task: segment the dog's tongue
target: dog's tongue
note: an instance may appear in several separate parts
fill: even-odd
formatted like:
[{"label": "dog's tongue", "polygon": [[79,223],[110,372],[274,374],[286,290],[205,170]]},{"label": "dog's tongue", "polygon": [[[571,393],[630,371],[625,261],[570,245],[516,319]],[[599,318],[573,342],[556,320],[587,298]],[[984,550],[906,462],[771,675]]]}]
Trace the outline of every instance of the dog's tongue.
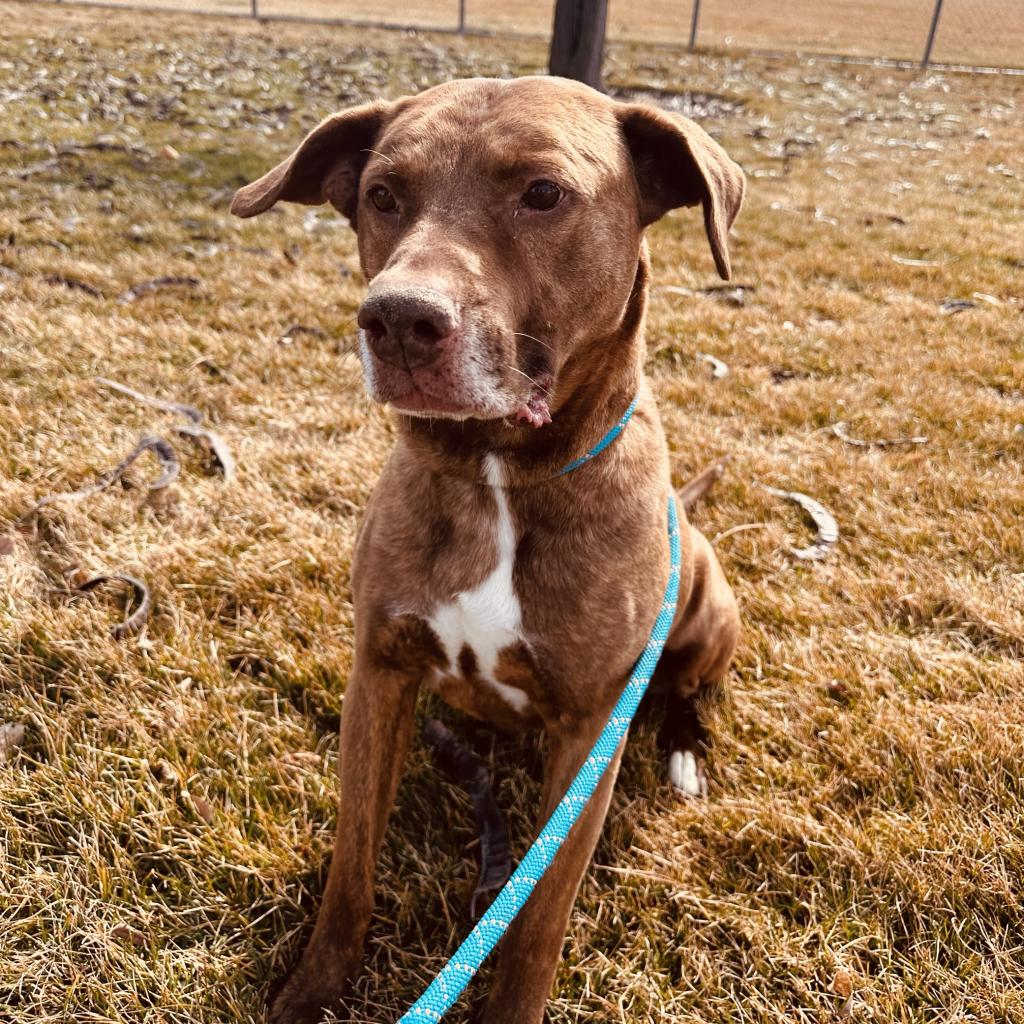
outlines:
[{"label": "dog's tongue", "polygon": [[538,428],[551,422],[550,410],[546,398],[541,394],[534,392],[527,401],[520,405],[516,413],[516,423],[523,423]]}]

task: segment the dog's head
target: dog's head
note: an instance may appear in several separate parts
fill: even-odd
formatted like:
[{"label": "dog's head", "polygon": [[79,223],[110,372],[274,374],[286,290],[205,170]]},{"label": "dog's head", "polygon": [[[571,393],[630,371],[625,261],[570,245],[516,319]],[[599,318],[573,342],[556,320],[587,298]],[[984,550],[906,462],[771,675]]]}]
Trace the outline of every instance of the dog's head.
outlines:
[{"label": "dog's head", "polygon": [[244,218],[264,212],[280,200],[309,204],[332,203],[356,228],[362,267],[370,286],[357,318],[367,387],[372,397],[406,413],[454,418],[503,419],[540,426],[548,420],[559,374],[584,341],[613,336],[624,317],[634,282],[644,228],[674,207],[702,205],[706,232],[719,274],[730,276],[727,233],[743,199],[743,172],[701,128],[689,120],[648,107],[618,103],[585,86],[562,79],[539,77],[505,81],[478,79],[456,81],[395,102],[375,102],[334,115],[311,132],[289,158],[235,195],[231,211]]}]

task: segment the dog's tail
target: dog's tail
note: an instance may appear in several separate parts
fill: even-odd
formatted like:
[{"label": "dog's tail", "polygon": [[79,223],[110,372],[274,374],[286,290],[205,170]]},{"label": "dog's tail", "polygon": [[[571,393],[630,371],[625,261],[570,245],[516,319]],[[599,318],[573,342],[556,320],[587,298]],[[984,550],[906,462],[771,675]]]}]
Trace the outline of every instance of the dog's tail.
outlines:
[{"label": "dog's tail", "polygon": [[490,774],[482,762],[439,720],[426,718],[423,724],[423,737],[433,752],[436,763],[469,794],[472,800],[480,839],[480,873],[470,901],[469,912],[470,919],[475,921],[486,908],[494,894],[504,886],[512,871],[511,848],[506,824],[493,792]]}]

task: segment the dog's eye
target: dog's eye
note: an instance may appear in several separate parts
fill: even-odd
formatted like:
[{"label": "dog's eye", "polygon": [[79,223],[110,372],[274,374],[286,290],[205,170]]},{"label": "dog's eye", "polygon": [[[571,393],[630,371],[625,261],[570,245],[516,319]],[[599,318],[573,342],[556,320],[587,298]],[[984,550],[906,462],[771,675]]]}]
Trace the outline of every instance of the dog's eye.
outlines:
[{"label": "dog's eye", "polygon": [[551,181],[542,180],[532,183],[522,197],[523,204],[529,208],[541,211],[545,211],[553,209],[561,199],[563,194],[561,189]]},{"label": "dog's eye", "polygon": [[368,197],[378,211],[387,213],[392,212],[396,209],[397,203],[393,194],[385,187],[377,184],[368,190]]}]

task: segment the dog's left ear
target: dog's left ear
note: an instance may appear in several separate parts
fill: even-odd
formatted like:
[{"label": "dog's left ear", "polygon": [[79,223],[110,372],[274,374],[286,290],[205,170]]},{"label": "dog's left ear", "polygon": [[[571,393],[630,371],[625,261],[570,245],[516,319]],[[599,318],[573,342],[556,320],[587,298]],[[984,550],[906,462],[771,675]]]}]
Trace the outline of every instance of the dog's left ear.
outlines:
[{"label": "dog's left ear", "polygon": [[641,222],[646,226],[676,207],[702,204],[706,231],[718,272],[723,279],[730,279],[731,269],[727,240],[728,232],[742,204],[745,188],[744,172],[709,134],[691,120],[642,105],[622,106],[618,116],[632,158],[639,191]]}]

